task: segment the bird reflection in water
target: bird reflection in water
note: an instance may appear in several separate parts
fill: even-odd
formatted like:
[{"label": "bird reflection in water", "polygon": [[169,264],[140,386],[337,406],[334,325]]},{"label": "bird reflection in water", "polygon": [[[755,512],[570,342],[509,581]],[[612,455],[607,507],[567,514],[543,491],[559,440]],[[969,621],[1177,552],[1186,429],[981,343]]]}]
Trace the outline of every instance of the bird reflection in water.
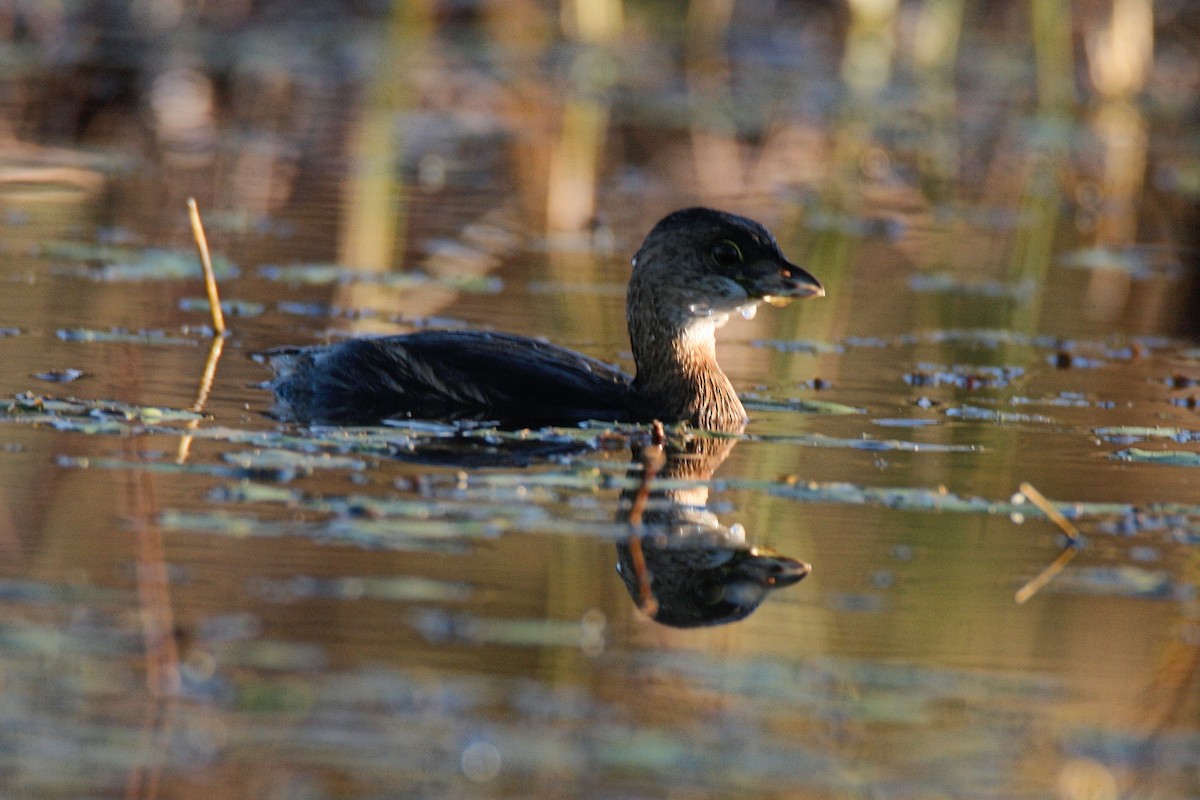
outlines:
[{"label": "bird reflection in water", "polygon": [[[634,449],[638,487],[622,493],[622,516],[633,527],[628,539],[617,544],[618,559],[617,570],[636,605],[658,623],[683,628],[718,625],[738,621],[750,615],[771,592],[796,583],[811,572],[810,565],[765,548],[748,546],[741,526],[725,527],[707,506],[709,478],[737,443],[735,438],[691,438],[680,444],[667,441],[660,425],[655,425],[652,441]],[[679,488],[679,481],[687,482],[686,488]]]}]

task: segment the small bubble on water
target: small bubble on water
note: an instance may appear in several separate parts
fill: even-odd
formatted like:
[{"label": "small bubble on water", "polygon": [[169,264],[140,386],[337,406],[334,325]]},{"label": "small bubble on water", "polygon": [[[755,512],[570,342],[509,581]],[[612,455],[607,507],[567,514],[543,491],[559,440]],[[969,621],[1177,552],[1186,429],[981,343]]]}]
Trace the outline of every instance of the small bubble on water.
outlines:
[{"label": "small bubble on water", "polygon": [[470,780],[477,783],[483,783],[494,779],[499,773],[502,762],[501,754],[495,745],[487,741],[476,741],[467,745],[462,752],[460,759],[460,764],[463,774]]}]

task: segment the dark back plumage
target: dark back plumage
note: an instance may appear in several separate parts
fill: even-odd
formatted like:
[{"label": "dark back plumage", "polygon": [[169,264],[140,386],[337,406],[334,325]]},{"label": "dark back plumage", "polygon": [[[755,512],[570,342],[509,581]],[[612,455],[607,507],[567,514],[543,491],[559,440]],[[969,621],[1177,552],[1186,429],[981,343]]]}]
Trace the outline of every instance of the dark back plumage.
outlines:
[{"label": "dark back plumage", "polygon": [[277,399],[272,413],[279,418],[329,424],[371,424],[387,418],[473,418],[495,420],[512,425],[576,424],[589,419],[627,421],[634,407],[629,376],[613,366],[559,346],[516,335],[471,331],[432,331],[400,336],[354,339],[326,347],[276,349],[262,355],[277,373],[270,385]]}]

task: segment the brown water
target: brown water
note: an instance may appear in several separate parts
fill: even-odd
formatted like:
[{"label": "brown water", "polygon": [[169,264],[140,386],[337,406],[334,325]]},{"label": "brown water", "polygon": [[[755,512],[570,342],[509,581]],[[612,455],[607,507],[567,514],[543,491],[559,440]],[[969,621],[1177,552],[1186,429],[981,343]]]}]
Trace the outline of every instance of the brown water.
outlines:
[{"label": "brown water", "polygon": [[[99,41],[71,20],[41,19],[3,46],[18,68],[4,81],[11,122],[0,134],[0,399],[0,773],[3,798],[814,797],[1191,797],[1200,794],[1200,434],[1193,264],[1197,161],[1186,134],[1195,46],[1161,38],[1154,70],[1123,94],[1081,87],[1078,105],[1058,106],[1054,74],[1018,7],[963,21],[956,68],[946,69],[918,44],[934,3],[901,13],[890,72],[858,74],[878,30],[818,5],[738,8],[727,32],[697,4],[686,26],[629,5],[616,45],[556,34],[558,14],[525,7],[525,25],[466,6],[431,18],[338,13],[316,20],[212,12],[196,24],[141,16]],[[694,203],[752,214],[827,285],[828,297],[729,323],[718,354],[754,419],[707,485],[709,509],[751,541],[813,564],[813,573],[735,624],[690,630],[658,625],[635,607],[614,569],[629,440],[524,467],[458,468],[393,457],[431,434],[402,428],[359,435],[290,429],[265,417],[264,369],[246,356],[267,347],[445,325],[536,334],[630,368],[621,299],[631,252],[662,213]],[[239,270],[219,277],[223,300],[238,303],[208,397],[198,398],[209,345],[198,277],[164,278],[170,248],[192,266],[185,197],[198,197],[213,246]],[[1023,604],[1014,595],[1062,553],[1062,534],[1028,504],[1009,505],[1026,481],[1067,511],[1084,537],[1075,558]],[[341,265],[333,281],[281,279],[274,268]],[[70,368],[83,375],[66,383],[35,376]]]}]

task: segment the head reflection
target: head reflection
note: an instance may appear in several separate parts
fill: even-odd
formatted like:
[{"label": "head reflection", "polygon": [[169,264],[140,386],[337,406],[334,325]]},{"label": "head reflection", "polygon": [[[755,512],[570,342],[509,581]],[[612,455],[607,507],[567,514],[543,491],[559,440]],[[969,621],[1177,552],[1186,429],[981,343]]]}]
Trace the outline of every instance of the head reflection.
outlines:
[{"label": "head reflection", "polygon": [[636,605],[656,622],[675,627],[695,627],[725,624],[746,618],[773,591],[800,581],[810,572],[810,565],[765,548],[748,546],[741,526],[726,527],[707,507],[708,486],[695,484],[686,488],[655,488],[681,480],[706,482],[736,444],[734,439],[691,439],[681,445],[666,442],[658,432],[654,441],[633,451],[639,467],[630,473],[638,479],[638,488],[626,490],[622,496],[622,516],[633,526],[630,538],[618,543],[617,570]]}]

